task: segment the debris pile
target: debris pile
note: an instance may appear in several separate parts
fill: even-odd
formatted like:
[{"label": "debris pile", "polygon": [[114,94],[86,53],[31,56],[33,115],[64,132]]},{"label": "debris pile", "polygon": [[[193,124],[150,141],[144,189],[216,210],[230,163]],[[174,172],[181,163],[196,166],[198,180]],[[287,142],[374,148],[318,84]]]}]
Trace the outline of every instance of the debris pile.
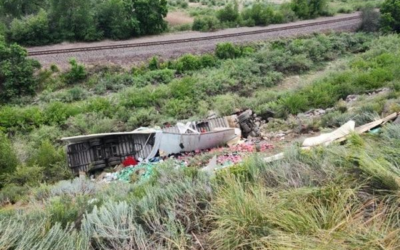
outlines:
[{"label": "debris pile", "polygon": [[248,138],[249,136],[254,138],[256,137],[260,137],[260,127],[263,123],[262,119],[252,112],[252,110],[246,110],[238,115],[237,117],[237,121],[242,131],[242,134],[244,138]]},{"label": "debris pile", "polygon": [[229,147],[221,147],[204,150],[199,150],[172,155],[168,157],[157,157],[149,161],[144,161],[135,166],[131,165],[124,168],[116,167],[117,171],[113,173],[106,173],[100,181],[108,183],[113,181],[134,182],[142,182],[148,180],[154,172],[154,168],[156,168],[158,164],[168,160],[172,161],[176,167],[193,167],[202,168],[210,163],[214,159],[215,163],[212,165],[215,165],[213,169],[222,169],[243,162],[244,159],[253,153],[258,152],[267,152],[273,148],[273,146],[264,141],[246,140]]}]

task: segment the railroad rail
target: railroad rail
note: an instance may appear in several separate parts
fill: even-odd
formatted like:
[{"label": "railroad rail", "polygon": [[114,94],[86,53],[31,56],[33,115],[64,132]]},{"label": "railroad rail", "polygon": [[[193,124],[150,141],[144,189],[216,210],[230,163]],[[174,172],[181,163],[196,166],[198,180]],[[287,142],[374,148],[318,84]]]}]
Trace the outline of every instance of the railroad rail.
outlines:
[{"label": "railroad rail", "polygon": [[297,24],[281,27],[267,28],[258,30],[235,33],[216,35],[206,36],[193,38],[181,39],[168,40],[148,42],[136,43],[132,43],[109,45],[100,46],[84,47],[73,48],[65,49],[58,49],[38,51],[28,51],[28,56],[35,56],[55,54],[73,53],[91,51],[108,50],[126,48],[144,47],[153,46],[175,44],[209,40],[213,40],[232,37],[246,36],[251,35],[280,31],[297,29],[307,27],[317,26],[353,20],[360,19],[360,14],[353,16],[340,18],[329,20],[317,21],[309,23]]}]

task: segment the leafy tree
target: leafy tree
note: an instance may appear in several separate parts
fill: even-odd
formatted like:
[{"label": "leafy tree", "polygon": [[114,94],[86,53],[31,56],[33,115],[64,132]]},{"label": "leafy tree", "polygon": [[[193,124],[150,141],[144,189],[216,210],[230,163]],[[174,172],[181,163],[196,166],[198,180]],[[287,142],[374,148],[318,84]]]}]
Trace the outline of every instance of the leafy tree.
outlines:
[{"label": "leafy tree", "polygon": [[34,77],[34,73],[36,69],[40,68],[40,65],[37,61],[27,58],[27,51],[19,45],[15,44],[8,45],[3,38],[0,38],[0,100],[5,102],[11,99],[11,98],[25,94],[34,94],[35,88],[37,84],[36,78]]},{"label": "leafy tree", "polygon": [[21,44],[28,45],[37,45],[46,44],[50,42],[49,26],[49,22],[47,13],[42,9],[37,15],[33,15],[27,16],[22,19],[14,19],[11,24],[9,33],[10,33],[9,37],[11,41],[17,42]]},{"label": "leafy tree", "polygon": [[326,0],[292,0],[292,8],[298,17],[302,19],[315,18],[326,13],[328,5]]},{"label": "leafy tree", "polygon": [[164,20],[168,12],[167,5],[167,0],[136,0],[132,2],[133,14],[139,22],[140,26],[140,34],[156,34],[162,32],[167,29],[167,24]]},{"label": "leafy tree", "polygon": [[380,13],[374,9],[375,8],[371,5],[368,5],[362,9],[362,21],[361,30],[367,32],[374,32],[378,30],[379,29],[380,19]]},{"label": "leafy tree", "polygon": [[242,15],[244,20],[253,20],[255,25],[267,25],[273,23],[274,13],[273,9],[269,6],[264,4],[260,4],[258,3],[253,5],[250,9],[245,10]]},{"label": "leafy tree", "polygon": [[139,33],[139,23],[137,19],[132,12],[132,8],[129,8],[130,4],[125,0],[107,0],[99,5],[98,10],[98,28],[104,31],[104,36],[113,39],[126,39],[130,37]]},{"label": "leafy tree", "polygon": [[217,16],[220,21],[223,22],[234,22],[238,19],[239,15],[238,7],[237,2],[235,5],[229,4],[222,9],[217,12]]},{"label": "leafy tree", "polygon": [[97,30],[95,21],[94,16],[91,9],[90,1],[84,0],[51,0],[51,9],[50,14],[51,24],[51,30],[54,35],[58,38],[64,40],[85,40],[89,41],[93,40],[97,40],[102,37],[102,32]]},{"label": "leafy tree", "polygon": [[386,0],[382,5],[380,10],[382,15],[381,18],[381,30],[385,32],[400,32],[400,0]]},{"label": "leafy tree", "polygon": [[47,0],[0,0],[0,5],[2,8],[4,13],[13,17],[19,17],[23,16],[37,13],[41,8],[45,8],[46,4],[47,4]]}]

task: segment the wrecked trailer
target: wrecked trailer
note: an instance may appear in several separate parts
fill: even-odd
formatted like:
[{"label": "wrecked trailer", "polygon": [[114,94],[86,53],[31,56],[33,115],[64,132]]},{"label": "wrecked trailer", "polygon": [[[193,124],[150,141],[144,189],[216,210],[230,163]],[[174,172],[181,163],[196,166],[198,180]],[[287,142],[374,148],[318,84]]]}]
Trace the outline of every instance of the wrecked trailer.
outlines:
[{"label": "wrecked trailer", "polygon": [[68,165],[74,173],[78,174],[80,171],[87,172],[93,170],[102,169],[108,167],[112,167],[121,164],[126,158],[130,156],[136,159],[151,159],[157,155],[161,141],[162,135],[162,131],[147,130],[145,131],[140,131],[113,133],[96,134],[62,138],[62,141],[68,142],[67,149]]},{"label": "wrecked trailer", "polygon": [[68,143],[67,150],[68,166],[77,174],[81,171],[86,172],[115,166],[120,164],[129,156],[139,160],[149,160],[159,155],[166,156],[180,153],[213,148],[224,145],[228,142],[238,137],[237,128],[231,128],[229,117],[216,118],[195,122],[189,122],[185,124],[179,123],[175,126],[165,127],[161,130],[146,128],[141,128],[131,132],[109,133],[87,135],[63,138],[61,139]]},{"label": "wrecked trailer", "polygon": [[162,140],[160,146],[160,154],[165,155],[175,154],[200,150],[209,149],[225,145],[225,144],[238,136],[235,132],[235,129],[231,127],[230,117],[222,117],[220,118],[214,118],[193,122],[189,122],[185,124],[179,123],[175,126],[169,127],[165,127],[162,129],[163,133]]},{"label": "wrecked trailer", "polygon": [[226,128],[215,131],[202,133],[189,133],[183,134],[175,133],[163,132],[162,139],[160,146],[160,154],[165,155],[176,154],[185,152],[189,152],[199,150],[209,149],[225,145],[228,142],[236,138],[235,129],[231,128]]}]

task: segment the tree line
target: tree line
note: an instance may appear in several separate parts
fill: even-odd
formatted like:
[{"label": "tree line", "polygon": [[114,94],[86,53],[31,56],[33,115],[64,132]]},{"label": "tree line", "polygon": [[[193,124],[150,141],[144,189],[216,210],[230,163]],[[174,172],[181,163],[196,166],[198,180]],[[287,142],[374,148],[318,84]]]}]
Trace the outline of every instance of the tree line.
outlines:
[{"label": "tree line", "polygon": [[132,37],[163,32],[168,27],[164,19],[167,14],[167,0],[32,0],[28,1],[24,0],[0,0],[0,33],[3,33],[10,42],[16,42],[23,45],[40,45],[64,41],[73,41],[77,40],[82,41],[94,41],[106,38],[115,39],[126,39]]}]

